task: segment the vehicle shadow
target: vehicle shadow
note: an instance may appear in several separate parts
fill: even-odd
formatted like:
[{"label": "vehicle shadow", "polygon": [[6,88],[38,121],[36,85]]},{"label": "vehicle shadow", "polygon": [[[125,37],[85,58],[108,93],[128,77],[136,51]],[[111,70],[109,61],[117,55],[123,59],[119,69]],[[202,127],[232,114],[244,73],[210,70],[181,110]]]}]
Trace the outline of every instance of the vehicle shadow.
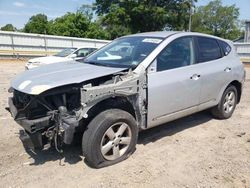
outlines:
[{"label": "vehicle shadow", "polygon": [[[159,140],[164,137],[173,135],[184,130],[194,127],[209,121],[213,118],[211,115],[205,111],[203,111],[174,121],[167,123],[161,125],[141,132],[139,133],[138,144],[142,144],[145,145],[152,142]],[[53,147],[39,151],[34,152],[30,150],[26,150],[30,157],[34,159],[34,162],[29,165],[41,165],[49,161],[58,161],[60,165],[64,166],[66,163],[71,164],[75,164],[82,160],[82,150],[81,145],[78,141],[74,144],[64,147],[63,153],[58,153]],[[89,166],[86,160],[83,160],[86,165]]]},{"label": "vehicle shadow", "polygon": [[164,137],[173,135],[184,130],[194,127],[207,122],[214,118],[206,111],[202,111],[202,112],[197,113],[171,122],[160,125],[144,131],[142,131],[139,133],[138,144],[142,144],[145,145],[149,143],[157,141]]},{"label": "vehicle shadow", "polygon": [[75,144],[73,145],[65,146],[62,153],[57,152],[55,148],[51,147],[50,147],[47,149],[35,151],[30,150],[26,150],[26,151],[31,158],[33,158],[34,162],[29,165],[41,165],[47,162],[52,161],[58,161],[59,163],[59,165],[64,166],[66,162],[67,163],[70,164],[75,164],[82,160],[81,156],[82,154],[81,150],[81,146],[79,144]]}]

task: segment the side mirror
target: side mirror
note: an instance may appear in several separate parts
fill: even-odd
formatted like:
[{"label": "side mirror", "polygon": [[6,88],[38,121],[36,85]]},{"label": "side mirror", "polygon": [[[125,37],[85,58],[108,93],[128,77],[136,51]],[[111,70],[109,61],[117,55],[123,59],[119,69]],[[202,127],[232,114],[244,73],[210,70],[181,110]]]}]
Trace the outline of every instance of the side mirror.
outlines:
[{"label": "side mirror", "polygon": [[73,59],[77,57],[77,55],[75,54],[71,54],[69,57]]}]

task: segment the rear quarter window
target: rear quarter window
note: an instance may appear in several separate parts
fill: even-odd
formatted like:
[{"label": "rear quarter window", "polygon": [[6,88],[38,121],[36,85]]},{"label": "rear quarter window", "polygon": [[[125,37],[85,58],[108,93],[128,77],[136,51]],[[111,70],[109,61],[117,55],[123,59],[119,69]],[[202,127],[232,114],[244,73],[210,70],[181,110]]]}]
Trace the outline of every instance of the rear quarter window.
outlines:
[{"label": "rear quarter window", "polygon": [[228,43],[224,41],[218,40],[219,43],[221,48],[222,48],[223,52],[223,55],[226,56],[231,52],[231,47]]},{"label": "rear quarter window", "polygon": [[204,62],[210,61],[218,59],[222,57],[221,50],[219,44],[216,39],[205,37],[197,37],[198,53],[198,61],[199,63]]}]

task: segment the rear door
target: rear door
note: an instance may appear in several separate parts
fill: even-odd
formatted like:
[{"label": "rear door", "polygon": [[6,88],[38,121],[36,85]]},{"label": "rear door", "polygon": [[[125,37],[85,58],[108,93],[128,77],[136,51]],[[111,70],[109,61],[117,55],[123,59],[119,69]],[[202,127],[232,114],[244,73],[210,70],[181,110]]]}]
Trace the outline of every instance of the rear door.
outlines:
[{"label": "rear door", "polygon": [[201,88],[200,103],[204,108],[212,106],[216,104],[218,96],[221,91],[229,82],[231,78],[231,64],[229,59],[225,58],[225,55],[220,47],[219,41],[217,39],[206,37],[196,37],[196,43],[198,50],[198,63],[197,68],[199,72],[202,76],[201,77]]},{"label": "rear door", "polygon": [[186,115],[197,110],[197,106],[199,103],[200,92],[201,84],[200,79],[200,75],[197,69],[195,54],[193,37],[183,37],[175,40],[169,44],[162,50],[148,70],[156,70],[148,72],[148,127],[156,126],[157,125],[177,118],[180,116]]}]

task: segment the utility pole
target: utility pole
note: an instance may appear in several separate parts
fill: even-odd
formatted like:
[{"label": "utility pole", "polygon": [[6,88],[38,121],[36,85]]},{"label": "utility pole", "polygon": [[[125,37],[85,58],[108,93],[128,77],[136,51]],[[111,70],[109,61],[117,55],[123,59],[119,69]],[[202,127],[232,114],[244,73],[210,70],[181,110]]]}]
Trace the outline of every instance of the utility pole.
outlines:
[{"label": "utility pole", "polygon": [[192,18],[192,10],[193,2],[194,1],[190,0],[190,5],[189,9],[190,7],[189,12],[189,30],[187,31],[191,32]]}]

